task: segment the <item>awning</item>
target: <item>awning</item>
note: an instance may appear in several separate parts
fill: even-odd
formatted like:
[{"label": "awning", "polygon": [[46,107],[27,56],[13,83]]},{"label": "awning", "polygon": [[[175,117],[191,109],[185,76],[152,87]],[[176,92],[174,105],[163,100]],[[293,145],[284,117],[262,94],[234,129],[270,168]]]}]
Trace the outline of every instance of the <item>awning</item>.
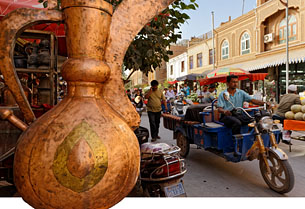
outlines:
[{"label": "awning", "polygon": [[177,81],[181,81],[190,80],[194,81],[197,80],[197,77],[202,77],[202,74],[190,74],[176,78]]},{"label": "awning", "polygon": [[248,77],[251,81],[264,80],[265,78],[268,74],[269,73],[255,73],[248,75]]},{"label": "awning", "polygon": [[169,81],[167,82],[171,85],[173,85],[179,82],[176,80],[174,81]]},{"label": "awning", "polygon": [[[258,58],[255,59],[250,61],[231,65],[224,67],[236,67],[244,69],[248,71],[252,71],[267,68],[281,65],[286,64],[286,52],[283,52],[279,54],[269,55],[270,52],[265,52],[266,56]],[[302,49],[294,50],[290,50],[289,53],[289,64],[294,64],[298,63],[305,62],[305,50],[304,48]]]}]

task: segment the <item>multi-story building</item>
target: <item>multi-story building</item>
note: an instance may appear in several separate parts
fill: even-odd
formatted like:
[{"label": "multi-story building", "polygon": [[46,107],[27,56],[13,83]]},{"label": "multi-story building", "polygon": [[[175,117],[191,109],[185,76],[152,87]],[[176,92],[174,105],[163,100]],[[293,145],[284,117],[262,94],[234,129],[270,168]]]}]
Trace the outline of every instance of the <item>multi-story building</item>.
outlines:
[{"label": "multi-story building", "polygon": [[133,88],[134,87],[142,86],[146,84],[148,84],[148,77],[140,71],[137,71],[133,73],[130,77],[130,79],[129,77],[130,82],[128,86],[129,87]]},{"label": "multi-story building", "polygon": [[[167,67],[167,63],[164,61],[163,60],[161,67],[154,70],[154,72],[150,73],[149,72],[148,78],[148,82],[150,82],[152,80],[159,80],[157,81],[161,84],[165,82],[163,81],[166,81],[168,77]],[[182,44],[176,45],[172,45],[171,44],[170,49],[173,53],[173,55],[171,55],[170,54],[169,59],[171,59],[174,57],[184,53],[187,51],[187,45],[186,47],[184,43]]]},{"label": "multi-story building", "polygon": [[167,64],[167,80],[172,81],[176,80],[176,78],[183,76],[188,74],[188,67],[187,69],[188,63],[188,59],[187,52],[185,52],[183,53],[178,55],[171,58]]},{"label": "multi-story building", "polygon": [[[280,93],[285,93],[286,51],[286,24],[285,11],[286,7],[278,0],[257,0],[257,8],[240,17],[222,24],[214,30],[215,38],[215,65],[217,68],[232,67],[239,67],[252,72],[269,72],[268,80],[274,84],[269,86],[270,93],[279,96]],[[295,84],[299,86],[299,90],[305,90],[305,81],[304,77],[305,71],[305,0],[289,0],[289,24],[288,28],[289,34],[289,84]],[[210,38],[188,48],[188,54],[190,73],[201,73],[212,68],[210,60],[211,56],[212,43]]]},{"label": "multi-story building", "polygon": [[188,57],[188,70],[189,74],[194,74],[192,73],[198,74],[209,71],[214,68],[213,67],[213,54],[212,47],[213,49],[212,37],[212,33],[210,32],[203,35],[202,38],[191,38],[189,46],[187,51]]}]

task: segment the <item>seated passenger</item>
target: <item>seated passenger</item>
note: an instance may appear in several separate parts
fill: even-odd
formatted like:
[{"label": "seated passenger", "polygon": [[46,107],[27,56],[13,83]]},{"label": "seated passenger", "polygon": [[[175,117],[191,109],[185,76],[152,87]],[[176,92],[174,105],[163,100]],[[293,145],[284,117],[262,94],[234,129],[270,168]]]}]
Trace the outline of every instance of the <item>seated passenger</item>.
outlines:
[{"label": "seated passenger", "polygon": [[288,94],[286,94],[282,97],[277,109],[274,115],[273,116],[274,119],[277,119],[281,121],[282,124],[285,118],[285,113],[291,110],[291,106],[295,104],[301,104],[301,102],[300,97],[297,91],[297,86],[295,85],[289,85],[288,90]]},{"label": "seated passenger", "polygon": [[227,77],[227,90],[224,91],[220,93],[218,100],[218,105],[217,103],[219,113],[221,113],[220,122],[224,123],[226,127],[230,128],[232,129],[232,133],[233,135],[238,134],[240,134],[240,131],[242,124],[241,120],[235,116],[233,116],[231,110],[233,110],[233,106],[227,101],[224,98],[224,92],[228,92],[230,95],[230,100],[235,106],[236,107],[243,107],[243,103],[246,101],[247,102],[251,102],[254,104],[258,105],[262,105],[266,104],[263,101],[255,100],[244,91],[239,89],[237,89],[238,83],[238,76],[234,75],[231,75]]},{"label": "seated passenger", "polygon": [[205,95],[202,101],[204,101],[201,103],[212,103],[212,101],[216,98],[215,93],[216,88],[215,84],[211,84],[209,87],[208,91]]},{"label": "seated passenger", "polygon": [[[280,120],[282,124],[283,124],[285,117],[285,113],[291,110],[291,106],[295,104],[301,104],[301,102],[300,97],[297,91],[297,86],[295,85],[289,85],[288,90],[288,94],[286,94],[282,97],[277,109],[273,117],[274,120]],[[282,137],[283,143],[289,144],[291,139],[290,136],[291,135],[291,131],[287,130],[285,130],[283,131],[283,135]]]}]

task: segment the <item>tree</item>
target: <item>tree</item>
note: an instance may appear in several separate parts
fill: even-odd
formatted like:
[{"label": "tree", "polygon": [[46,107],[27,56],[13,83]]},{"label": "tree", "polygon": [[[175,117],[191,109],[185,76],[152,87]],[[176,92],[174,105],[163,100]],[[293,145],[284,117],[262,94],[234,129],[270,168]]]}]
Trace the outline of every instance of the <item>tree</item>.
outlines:
[{"label": "tree", "polygon": [[[157,16],[149,23],[148,22],[135,38],[129,47],[125,56],[124,61],[125,70],[130,70],[131,72],[126,79],[127,81],[135,71],[140,70],[147,75],[155,69],[161,66],[162,61],[168,62],[169,58],[169,55],[172,55],[172,51],[170,51],[170,45],[177,42],[181,37],[181,33],[180,29],[181,25],[185,23],[190,17],[183,11],[191,10],[195,10],[199,7],[195,0],[176,0],[173,4]],[[105,0],[112,4],[114,8],[120,4],[123,0]],[[46,8],[49,0],[39,0],[39,2],[44,4]],[[58,4],[58,8],[60,8],[60,0],[57,0]],[[184,3],[187,1],[189,3]]]}]

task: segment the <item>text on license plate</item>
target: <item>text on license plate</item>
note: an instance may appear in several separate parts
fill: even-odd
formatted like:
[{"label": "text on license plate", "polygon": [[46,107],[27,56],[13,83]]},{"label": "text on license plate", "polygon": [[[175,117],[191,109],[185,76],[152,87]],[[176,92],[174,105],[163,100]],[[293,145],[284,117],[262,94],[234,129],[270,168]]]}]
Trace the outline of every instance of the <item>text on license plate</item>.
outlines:
[{"label": "text on license plate", "polygon": [[185,193],[184,188],[182,183],[180,181],[180,183],[166,187],[164,189],[165,193],[167,197],[173,197],[181,195]]}]

